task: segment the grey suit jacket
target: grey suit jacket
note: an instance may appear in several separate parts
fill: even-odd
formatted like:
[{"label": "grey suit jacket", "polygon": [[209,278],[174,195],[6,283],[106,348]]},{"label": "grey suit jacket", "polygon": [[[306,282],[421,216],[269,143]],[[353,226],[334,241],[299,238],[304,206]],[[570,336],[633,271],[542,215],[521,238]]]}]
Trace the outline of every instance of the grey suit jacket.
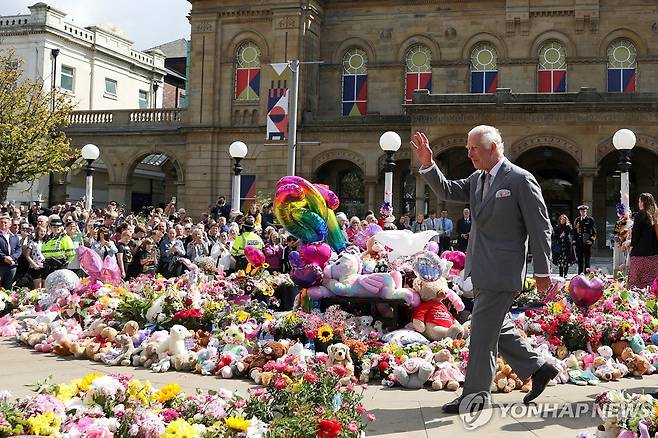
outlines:
[{"label": "grey suit jacket", "polygon": [[539,185],[533,175],[512,163],[505,158],[485,198],[481,197],[484,178],[484,171],[476,171],[467,178],[460,180],[447,180],[436,165],[422,176],[440,200],[447,199],[471,204],[472,225],[467,249],[466,274],[470,273],[474,288],[498,291],[519,291],[523,285],[528,242],[533,255],[534,272],[540,274],[550,274],[550,257],[551,227],[546,206]]}]

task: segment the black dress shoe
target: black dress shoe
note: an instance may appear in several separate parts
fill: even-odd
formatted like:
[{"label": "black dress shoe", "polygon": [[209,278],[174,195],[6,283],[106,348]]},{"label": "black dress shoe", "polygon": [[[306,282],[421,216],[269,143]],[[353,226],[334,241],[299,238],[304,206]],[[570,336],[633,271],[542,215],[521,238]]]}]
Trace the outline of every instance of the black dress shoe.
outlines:
[{"label": "black dress shoe", "polygon": [[457,398],[447,403],[442,406],[442,411],[447,414],[457,414],[459,413],[459,409],[462,398],[463,397],[457,397]]},{"label": "black dress shoe", "polygon": [[544,363],[532,376],[532,389],[524,396],[523,401],[524,404],[528,404],[539,396],[545,389],[550,380],[558,376],[559,370],[550,364]]}]

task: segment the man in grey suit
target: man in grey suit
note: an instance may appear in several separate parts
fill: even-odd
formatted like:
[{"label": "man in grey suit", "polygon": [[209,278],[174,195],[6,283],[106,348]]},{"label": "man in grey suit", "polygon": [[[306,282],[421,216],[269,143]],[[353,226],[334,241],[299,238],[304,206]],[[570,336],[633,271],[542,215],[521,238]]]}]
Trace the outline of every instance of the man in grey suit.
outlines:
[{"label": "man in grey suit", "polygon": [[423,133],[416,133],[411,143],[422,166],[419,172],[440,200],[447,199],[471,204],[472,221],[464,274],[471,276],[475,297],[472,317],[468,367],[462,396],[442,407],[445,413],[459,413],[461,400],[472,400],[479,397],[479,406],[467,406],[467,410],[482,409],[489,403],[491,385],[496,366],[498,350],[521,379],[533,378],[532,389],[523,399],[526,404],[540,395],[550,380],[558,374],[558,370],[543,360],[519,334],[512,321],[509,311],[517,291],[521,290],[523,284],[528,243],[533,254],[534,271],[538,290],[544,294],[550,287],[550,259],[551,227],[540,187],[532,174],[510,162],[504,155],[504,145],[499,131],[494,127],[483,125],[474,128],[469,132],[467,144],[468,154],[476,170],[467,178],[460,180],[447,180],[434,162],[428,139]]}]

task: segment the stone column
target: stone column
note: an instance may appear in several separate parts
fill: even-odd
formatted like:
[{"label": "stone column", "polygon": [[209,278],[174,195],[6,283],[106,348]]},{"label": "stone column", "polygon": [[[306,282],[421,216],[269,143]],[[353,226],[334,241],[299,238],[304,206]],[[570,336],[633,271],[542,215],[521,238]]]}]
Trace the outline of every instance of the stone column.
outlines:
[{"label": "stone column", "polygon": [[594,179],[597,175],[597,168],[584,167],[580,167],[578,170],[582,183],[582,197],[578,204],[587,204],[590,208],[590,214],[593,215],[594,205],[593,207],[594,195],[593,189]]},{"label": "stone column", "polygon": [[131,199],[128,199],[129,189],[130,185],[126,183],[108,183],[108,202],[113,200],[120,204],[125,204],[127,207],[131,205]]},{"label": "stone column", "polygon": [[378,210],[374,207],[377,205],[376,195],[377,177],[371,177],[364,180],[366,191],[365,195],[366,195],[366,210],[371,210],[374,212]]}]

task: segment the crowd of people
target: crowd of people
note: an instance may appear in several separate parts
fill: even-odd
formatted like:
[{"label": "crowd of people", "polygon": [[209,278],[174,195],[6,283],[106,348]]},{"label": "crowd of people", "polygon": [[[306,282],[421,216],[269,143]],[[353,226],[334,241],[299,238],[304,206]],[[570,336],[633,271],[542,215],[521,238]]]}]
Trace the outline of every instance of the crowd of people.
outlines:
[{"label": "crowd of people", "polygon": [[[227,273],[245,267],[247,263],[244,253],[245,246],[254,246],[263,251],[270,270],[285,273],[291,270],[287,255],[298,248],[299,242],[276,223],[272,204],[252,205],[245,214],[232,209],[222,195],[215,204],[197,222],[182,208],[176,208],[175,198],[164,208],[149,208],[139,215],[128,213],[113,201],[104,208],[85,211],[81,202],[53,206],[49,209],[34,205],[30,210],[4,203],[0,217],[0,272],[2,288],[9,289],[15,285],[39,288],[48,274],[58,269],[67,268],[81,275],[77,249],[81,245],[91,248],[102,258],[115,257],[124,280],[144,274],[161,274],[167,278],[180,275],[200,257],[209,257]],[[640,196],[637,213],[632,216],[627,212],[622,213],[615,234],[615,244],[624,251],[630,283],[644,288],[658,273],[658,232],[656,204],[652,194],[645,193]],[[433,230],[437,232],[435,240],[441,251],[453,249],[466,252],[471,228],[470,209],[464,208],[460,219],[453,223],[446,209],[426,215],[419,214],[412,220],[406,211],[393,221],[369,211],[363,219],[339,212],[336,216],[347,241],[352,242],[370,224],[379,224],[384,229],[398,229],[418,232]],[[560,276],[567,276],[571,265],[577,264],[579,274],[590,268],[591,247],[597,238],[595,222],[588,214],[589,207],[581,204],[578,208],[580,214],[572,223],[566,215],[561,215],[553,231],[552,250],[553,262],[558,268]]]}]

